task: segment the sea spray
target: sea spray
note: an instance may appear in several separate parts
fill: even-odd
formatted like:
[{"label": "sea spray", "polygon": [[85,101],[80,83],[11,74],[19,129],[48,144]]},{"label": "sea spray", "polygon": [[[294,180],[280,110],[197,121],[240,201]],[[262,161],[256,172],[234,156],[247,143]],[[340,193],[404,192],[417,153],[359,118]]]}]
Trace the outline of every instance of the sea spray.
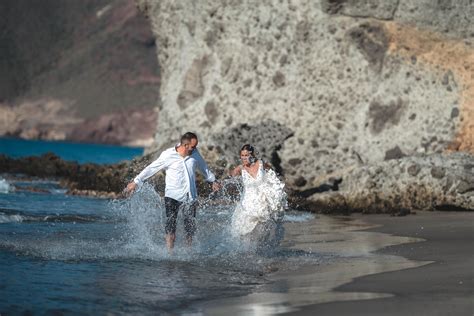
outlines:
[{"label": "sea spray", "polygon": [[0,194],[6,194],[10,192],[12,188],[8,181],[4,179],[0,178]]},{"label": "sea spray", "polygon": [[[97,199],[64,196],[60,194],[42,195],[31,193],[11,193],[30,197],[33,204],[27,207],[32,210],[8,209],[0,210],[1,220],[4,224],[11,223],[24,223],[36,229],[36,234],[19,234],[15,232],[19,228],[27,230],[27,226],[12,227],[12,235],[0,243],[0,247],[7,248],[16,252],[54,260],[151,260],[158,261],[167,260],[193,262],[205,265],[212,261],[219,265],[237,269],[237,265],[249,265],[248,269],[252,271],[261,265],[254,265],[257,256],[255,244],[249,244],[240,239],[233,238],[230,233],[231,219],[242,190],[240,178],[233,178],[223,181],[221,190],[199,199],[196,218],[197,222],[197,230],[191,247],[186,246],[183,225],[183,218],[180,211],[177,221],[177,238],[172,257],[167,250],[165,240],[165,232],[166,214],[163,200],[150,184],[145,183],[132,197],[107,202]],[[278,244],[272,244],[273,249],[278,249]],[[245,263],[240,262],[242,258],[248,258]]]},{"label": "sea spray", "polygon": [[121,240],[126,251],[150,258],[158,258],[166,254],[166,248],[164,242],[165,233],[164,229],[166,218],[164,204],[163,200],[150,184],[144,183],[138,190],[127,199],[111,201],[109,207],[117,216],[123,220],[124,224],[115,227],[119,234]]}]

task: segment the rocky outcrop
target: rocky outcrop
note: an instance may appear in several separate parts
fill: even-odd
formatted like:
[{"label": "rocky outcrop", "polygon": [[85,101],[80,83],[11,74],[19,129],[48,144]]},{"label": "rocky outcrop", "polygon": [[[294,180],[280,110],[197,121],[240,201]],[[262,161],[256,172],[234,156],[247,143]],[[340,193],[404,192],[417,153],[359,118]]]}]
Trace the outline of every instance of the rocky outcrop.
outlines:
[{"label": "rocky outcrop", "polygon": [[[252,144],[257,150],[256,155],[266,161],[271,163],[277,172],[281,173],[281,159],[278,153],[284,141],[293,135],[293,131],[289,128],[273,120],[266,120],[256,125],[252,126],[247,124],[241,124],[234,127],[224,133],[217,133],[212,136],[216,142],[221,155],[218,159],[224,160],[230,165],[240,163],[240,148],[245,144],[252,140]],[[208,151],[204,150],[204,156]],[[211,157],[210,161],[214,161]]]},{"label": "rocky outcrop", "polygon": [[[474,160],[471,155],[464,153],[453,153],[451,154],[436,154],[425,157],[408,157],[354,168],[343,172],[337,192],[329,191],[318,194],[313,194],[307,199],[294,199],[294,203],[304,208],[319,212],[351,212],[358,211],[370,213],[387,212],[397,214],[412,210],[474,210]],[[299,197],[304,196],[305,192],[299,192]]]},{"label": "rocky outcrop", "polygon": [[231,1],[218,2],[202,0],[190,4],[173,1],[137,0],[139,8],[149,17],[159,46],[158,57],[162,73],[160,112],[154,150],[166,147],[186,130],[198,131],[201,143],[223,147],[224,156],[234,156],[241,144],[235,144],[236,131],[260,126],[266,121],[271,121],[291,133],[283,133],[269,144],[258,140],[259,133],[249,134],[241,142],[258,143],[260,152],[276,154],[280,158],[279,166],[291,188],[301,190],[316,188],[336,171],[353,169],[363,165],[377,165],[388,159],[441,153],[447,150],[474,152],[474,89],[473,4],[470,0],[433,2],[428,0],[361,1],[341,0],[259,2]]},{"label": "rocky outcrop", "polygon": [[[364,165],[346,170],[340,170],[318,186],[305,190],[294,190],[287,188],[291,208],[326,213],[349,213],[354,212],[377,213],[390,213],[404,216],[414,210],[474,210],[474,158],[468,153],[452,153],[450,154],[437,154],[421,157],[406,157],[369,165]],[[58,179],[63,187],[68,189],[68,195],[84,195],[107,198],[121,198],[123,189],[140,171],[157,157],[158,153],[156,152],[128,162],[111,165],[79,164],[62,160],[53,154],[46,154],[40,157],[30,157],[14,159],[0,155],[0,173],[17,174],[43,178]],[[222,149],[212,146],[201,148],[201,152],[211,164],[211,168],[220,179],[225,178],[228,167],[226,160],[222,160]],[[164,191],[164,173],[159,173],[149,180],[162,195]],[[202,196],[207,196],[212,192],[202,177],[198,177],[198,190]],[[232,190],[226,190],[227,194],[232,194]]]},{"label": "rocky outcrop", "polygon": [[28,139],[66,140],[78,142],[101,143],[143,147],[150,146],[153,141],[153,135],[156,127],[157,113],[154,109],[141,108],[118,111],[100,115],[92,119],[86,119],[70,114],[75,108],[70,104],[65,104],[58,100],[39,100],[35,102],[25,102],[18,106],[0,105],[0,135]]},{"label": "rocky outcrop", "polygon": [[[0,154],[0,173],[7,174],[9,178],[21,174],[21,179],[25,179],[25,176],[58,180],[61,186],[68,189],[67,193],[73,195],[83,195],[106,198],[123,198],[122,191],[131,180],[145,167],[158,157],[158,153],[149,154],[131,161],[108,165],[100,165],[92,163],[82,164],[72,161],[65,161],[52,153],[48,153],[41,156],[34,156],[14,159]],[[163,173],[158,173],[147,181],[152,184],[159,193],[164,194],[165,177]],[[202,177],[198,177],[198,185],[200,193],[206,195],[210,194],[210,187]],[[225,169],[221,166],[213,166],[213,170],[221,177]],[[208,156],[213,150],[207,150]],[[25,190],[25,186],[19,189]],[[36,190],[34,187],[28,190]]]},{"label": "rocky outcrop", "polygon": [[[338,0],[265,2],[227,1],[218,3],[202,0],[187,5],[173,1],[137,0],[138,6],[150,19],[159,46],[158,57],[162,72],[160,113],[154,149],[163,149],[186,130],[198,131],[200,142],[212,150],[203,152],[223,166],[234,163],[242,143],[253,143],[264,158],[271,162],[286,178],[293,204],[318,211],[404,212],[408,209],[474,209],[472,194],[472,164],[474,149],[474,41],[474,4],[468,0],[455,1],[369,0]],[[447,153],[462,150],[465,154]]]}]

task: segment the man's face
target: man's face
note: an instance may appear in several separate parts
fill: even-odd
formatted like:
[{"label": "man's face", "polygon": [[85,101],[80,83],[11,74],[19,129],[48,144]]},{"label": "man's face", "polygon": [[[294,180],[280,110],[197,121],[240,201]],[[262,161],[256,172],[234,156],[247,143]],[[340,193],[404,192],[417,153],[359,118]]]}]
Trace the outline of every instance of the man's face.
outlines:
[{"label": "man's face", "polygon": [[198,140],[196,139],[191,139],[189,143],[187,143],[183,144],[183,145],[186,150],[185,155],[186,153],[186,157],[187,156],[191,155],[194,150],[197,146],[198,144]]}]

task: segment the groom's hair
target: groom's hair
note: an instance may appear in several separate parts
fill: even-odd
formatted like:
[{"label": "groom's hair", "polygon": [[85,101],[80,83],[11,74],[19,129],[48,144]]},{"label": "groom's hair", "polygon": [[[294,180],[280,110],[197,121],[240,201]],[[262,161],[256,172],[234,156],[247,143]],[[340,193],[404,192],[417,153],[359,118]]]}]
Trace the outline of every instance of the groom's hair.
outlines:
[{"label": "groom's hair", "polygon": [[181,136],[180,141],[181,144],[188,143],[193,139],[195,139],[197,140],[198,138],[196,134],[191,132],[187,132]]}]

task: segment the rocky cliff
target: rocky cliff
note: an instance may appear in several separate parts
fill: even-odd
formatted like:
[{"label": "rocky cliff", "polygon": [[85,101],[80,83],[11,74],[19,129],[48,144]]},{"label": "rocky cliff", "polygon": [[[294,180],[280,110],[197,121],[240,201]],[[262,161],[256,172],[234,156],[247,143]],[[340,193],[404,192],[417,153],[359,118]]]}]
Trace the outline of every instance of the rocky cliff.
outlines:
[{"label": "rocky cliff", "polygon": [[[459,207],[463,209],[474,209],[474,180],[471,168],[474,150],[474,5],[471,0],[416,1],[410,0],[377,1],[373,0],[257,1],[243,0],[178,2],[169,0],[137,0],[138,7],[149,17],[158,45],[158,59],[162,71],[158,126],[152,151],[169,145],[185,130],[195,130],[200,136],[202,142],[222,164],[235,162],[242,143],[252,142],[264,158],[271,161],[284,176],[290,188],[299,190],[305,201],[319,208],[375,209]],[[327,189],[338,189],[338,193],[316,194]],[[416,175],[410,174],[416,166],[423,171]],[[468,152],[460,158],[449,152]],[[440,168],[444,171],[431,173]]]},{"label": "rocky cliff", "polygon": [[266,158],[277,164],[291,186],[306,189],[316,186],[324,179],[354,166],[407,156],[432,154],[452,150],[474,152],[474,4],[470,1],[411,1],[407,0],[379,1],[322,0],[318,1],[195,1],[191,3],[151,0],[137,0],[138,6],[149,18],[159,46],[158,57],[162,71],[160,112],[154,148],[161,148],[173,141],[185,130],[196,130],[205,144],[219,145],[230,160],[236,157],[239,145],[247,141],[255,144]]}]

